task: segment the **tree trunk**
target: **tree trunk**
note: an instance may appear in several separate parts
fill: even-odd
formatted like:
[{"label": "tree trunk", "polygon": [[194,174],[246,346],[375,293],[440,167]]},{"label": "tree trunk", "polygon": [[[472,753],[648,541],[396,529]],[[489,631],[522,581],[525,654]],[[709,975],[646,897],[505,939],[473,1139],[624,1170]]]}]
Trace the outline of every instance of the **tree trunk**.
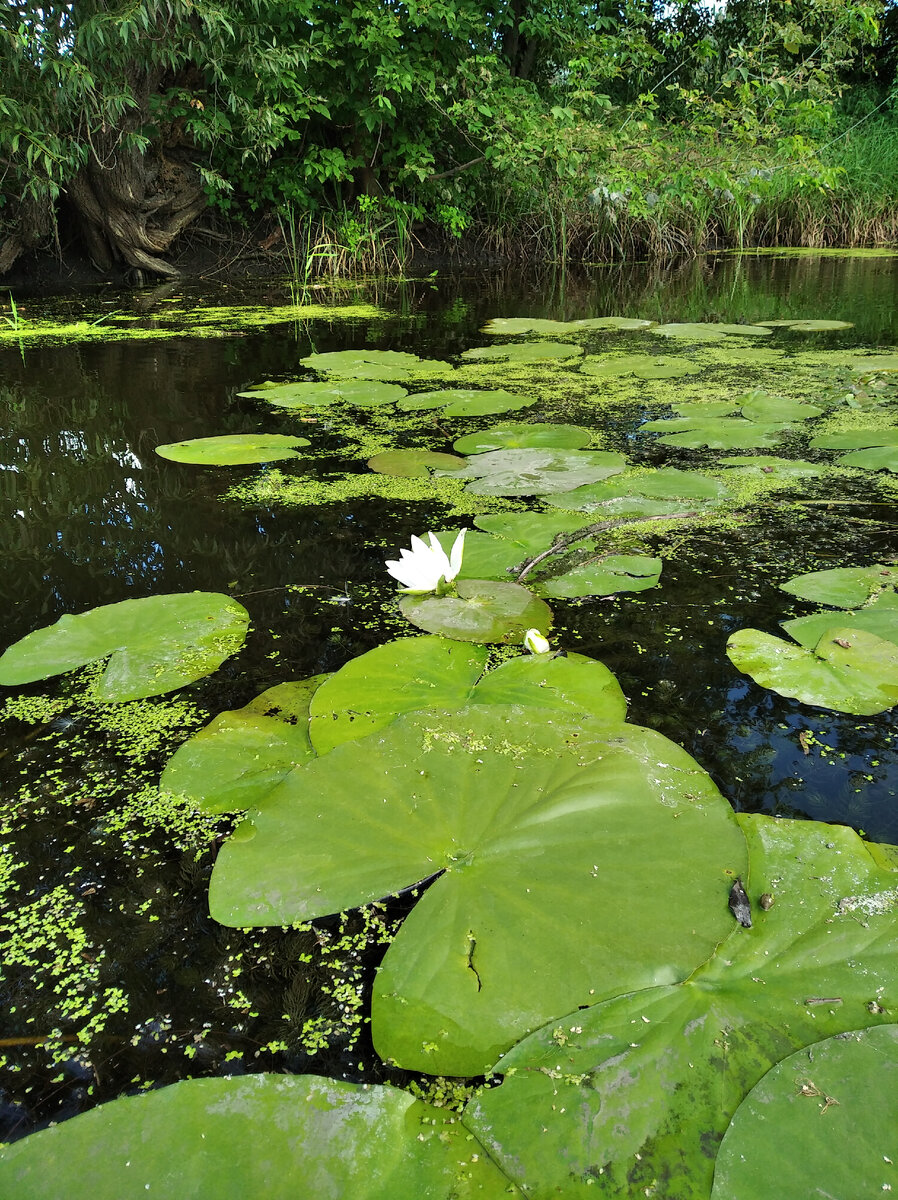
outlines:
[{"label": "tree trunk", "polygon": [[138,149],[126,149],[111,138],[108,146],[95,145],[89,162],[68,185],[67,193],[76,211],[89,255],[100,269],[108,270],[118,263],[170,277],[179,275],[177,268],[162,258],[174,240],[207,206],[198,171],[190,162],[173,154],[168,158],[162,149],[152,148],[142,154]]}]

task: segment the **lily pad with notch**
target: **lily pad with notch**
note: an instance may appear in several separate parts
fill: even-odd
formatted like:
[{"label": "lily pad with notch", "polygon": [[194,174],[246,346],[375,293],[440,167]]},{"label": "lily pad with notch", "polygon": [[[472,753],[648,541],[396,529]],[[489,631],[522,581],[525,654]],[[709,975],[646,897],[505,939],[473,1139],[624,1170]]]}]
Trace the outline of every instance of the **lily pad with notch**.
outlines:
[{"label": "lily pad with notch", "polygon": [[[811,1052],[802,1051],[782,1060],[754,1086],[734,1114],[717,1155],[711,1200],[766,1200],[770,1197],[879,1196],[891,1190],[898,1123],[898,1023],[838,1035],[814,1044]],[[837,1109],[839,1120],[820,1120]]]},{"label": "lily pad with notch", "polygon": [[[595,1197],[598,1179],[603,1197],[628,1200],[664,1181],[664,1200],[705,1200],[711,1193],[717,1149],[737,1106],[772,1066],[803,1047],[860,1027],[887,1026],[895,1018],[871,1002],[894,991],[894,947],[898,929],[898,876],[879,847],[863,842],[850,828],[739,813],[737,820],[748,841],[750,868],[748,891],[756,906],[752,929],[735,926],[705,963],[684,982],[619,996],[590,1008],[561,1013],[494,1064],[505,1081],[476,1095],[465,1109],[464,1123],[487,1142],[494,1159],[533,1196]],[[803,1185],[785,1192],[778,1182],[757,1196],[809,1196]],[[804,1144],[789,1143],[796,1164],[806,1164]],[[756,904],[763,892],[776,901],[766,912]],[[737,1186],[721,1191],[721,1200],[744,1195]],[[832,1194],[860,1195],[851,1185]],[[720,884],[720,905],[724,906],[728,883]],[[804,1066],[813,1073],[814,1063],[805,1049]],[[658,879],[649,894],[658,897]]]},{"label": "lily pad with notch", "polygon": [[450,1110],[430,1105],[397,1088],[354,1084],[315,1076],[253,1074],[241,1077],[187,1079],[137,1096],[124,1096],[0,1149],[0,1192],[17,1200],[43,1200],[58,1193],[63,1179],[68,1200],[137,1200],[148,1194],[196,1200],[243,1200],[248,1197],[289,1200],[301,1195],[319,1197],[351,1196],[356,1200],[474,1200],[496,1200],[518,1192]]},{"label": "lily pad with notch", "polygon": [[289,435],[265,433],[247,433],[190,439],[177,443],[160,445],[155,448],[156,454],[171,461],[206,466],[222,466],[243,465],[279,461],[299,457],[298,448],[310,445],[309,439]]},{"label": "lily pad with notch", "polygon": [[377,473],[406,478],[425,477],[435,470],[450,470],[464,465],[464,459],[454,455],[432,451],[422,448],[411,448],[381,452],[367,461],[368,468]]},{"label": "lily pad with notch", "polygon": [[408,352],[372,349],[368,350],[352,350],[314,353],[300,360],[302,365],[320,373],[352,378],[401,382],[408,379],[425,375],[438,375],[451,376],[454,370],[448,363],[437,360],[427,360]]},{"label": "lily pad with notch", "polygon": [[469,579],[458,579],[455,584],[457,596],[404,596],[400,602],[400,612],[413,624],[426,631],[456,640],[484,643],[521,643],[525,632],[532,627],[545,634],[552,625],[551,609],[527,589],[511,582]]},{"label": "lily pad with notch", "polygon": [[532,448],[581,449],[594,438],[591,430],[572,424],[535,423],[509,423],[493,426],[485,430],[463,436],[454,442],[453,447],[458,453],[467,455],[505,449]]},{"label": "lily pad with notch", "polygon": [[490,415],[521,409],[536,404],[536,398],[501,390],[448,389],[439,391],[412,394],[400,401],[398,407],[404,411],[416,411],[442,408],[444,417],[462,417]]},{"label": "lily pad with notch", "polygon": [[516,342],[468,349],[460,354],[462,359],[468,361],[507,361],[513,363],[521,363],[570,359],[584,354],[583,347],[575,344],[547,341],[535,341],[533,342]]},{"label": "lily pad with notch", "polygon": [[640,428],[640,432],[651,432],[663,434],[657,439],[660,444],[691,449],[738,449],[759,448],[773,445],[790,427],[781,423],[757,423],[741,417],[682,417],[646,421]]},{"label": "lily pad with notch", "polygon": [[868,716],[883,712],[898,704],[898,645],[864,630],[847,625],[842,614],[832,614],[832,624],[821,636],[812,650],[754,629],[742,629],[730,636],[727,645],[727,654],[733,664],[760,685],[803,703],[856,715]]},{"label": "lily pad with notch", "polygon": [[101,606],[77,615],[63,615],[56,623],[33,632],[8,648],[0,658],[0,685],[15,686],[54,676],[109,657],[107,666],[92,688],[97,700],[124,701],[164,694],[212,673],[243,645],[250,618],[244,607],[223,593],[196,592],[159,595]]},{"label": "lily pad with notch", "polygon": [[626,716],[626,701],[615,676],[601,663],[583,656],[525,655],[507,660],[488,672],[486,649],[431,635],[394,640],[349,661],[316,692],[311,705],[310,737],[319,756],[348,741],[356,741],[385,728],[400,715],[424,709],[457,710],[469,704],[520,704],[561,710],[594,720],[623,721]]},{"label": "lily pad with notch", "polygon": [[658,584],[662,569],[662,560],[656,557],[620,554],[603,556],[599,561],[584,564],[549,578],[533,578],[531,585],[537,594],[549,597],[566,599],[613,595],[622,592],[638,592],[650,589]]},{"label": "lily pad with notch", "polygon": [[827,332],[846,329],[854,327],[854,323],[842,320],[832,319],[779,319],[781,320],[759,322],[759,324],[773,328],[787,328],[799,332]]},{"label": "lily pad with notch", "polygon": [[834,568],[795,576],[779,585],[780,590],[809,601],[847,609],[862,606],[882,591],[895,589],[898,585],[898,566],[880,563],[865,567]]},{"label": "lily pad with notch", "polygon": [[840,623],[873,634],[882,639],[898,644],[898,594],[893,591],[882,591],[863,607],[843,614],[827,611],[782,622],[782,628],[802,646],[812,649],[834,623]]},{"label": "lily pad with notch", "polygon": [[482,332],[495,335],[542,334],[550,334],[555,335],[599,330],[636,331],[647,329],[655,323],[651,320],[619,316],[606,316],[604,317],[580,319],[566,322],[541,318],[518,317],[512,318],[494,318],[481,328]]},{"label": "lily pad with notch", "polygon": [[772,330],[762,325],[738,324],[719,322],[676,322],[654,325],[651,329],[652,334],[669,338],[693,341],[723,341],[735,336],[742,337],[766,337],[771,335]]},{"label": "lily pad with notch", "polygon": [[313,694],[329,676],[317,675],[304,680],[280,684],[266,690],[241,709],[222,713],[177,749],[162,773],[160,786],[167,791],[185,796],[203,811],[215,813],[230,812],[261,805],[266,795],[297,765],[314,754],[309,735],[309,707]]},{"label": "lily pad with notch", "polygon": [[627,464],[624,456],[615,452],[598,451],[537,449],[500,450],[471,456],[463,470],[444,473],[460,480],[469,480],[466,491],[480,495],[511,496],[544,495],[549,493],[570,491],[584,484],[607,478],[622,471]]},{"label": "lily pad with notch", "polygon": [[[374,985],[372,1031],[378,1054],[408,1069],[457,1076],[479,1075],[522,1037],[556,1014],[612,995],[685,979],[710,954],[731,925],[724,890],[727,870],[746,873],[746,846],[730,807],[691,756],[652,730],[535,708],[495,704],[407,714],[363,742],[346,744],[294,771],[254,818],[255,837],[223,846],[213,872],[209,901],[214,919],[233,926],[284,925],[369,902],[438,874],[391,943]],[[664,919],[659,922],[655,895],[659,878],[664,878]]]},{"label": "lily pad with notch", "polygon": [[258,399],[279,407],[290,408],[322,407],[338,402],[350,403],[358,407],[367,408],[395,402],[407,394],[406,389],[396,384],[366,380],[347,380],[323,382],[299,381],[261,385],[257,388],[236,393],[241,397]]}]

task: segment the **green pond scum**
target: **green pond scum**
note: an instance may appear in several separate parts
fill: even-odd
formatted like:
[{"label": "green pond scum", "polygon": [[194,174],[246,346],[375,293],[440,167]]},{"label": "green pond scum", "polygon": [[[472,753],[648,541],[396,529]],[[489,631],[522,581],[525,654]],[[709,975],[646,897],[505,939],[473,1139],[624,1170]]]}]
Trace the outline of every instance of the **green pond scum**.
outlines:
[{"label": "green pond scum", "polygon": [[[141,1122],[220,1137],[224,1171],[235,1139],[214,1116],[229,1096],[255,1131],[283,1126],[312,1171],[334,1168],[319,1152],[343,1128],[354,1188],[376,1123],[404,1170],[454,1195],[652,1195],[664,1181],[670,1200],[710,1200],[715,1148],[751,1136],[758,1072],[851,1031],[858,1046],[832,1065],[859,1092],[871,1060],[898,1070],[894,1023],[898,782],[898,618],[893,622],[896,474],[839,464],[834,434],[889,439],[898,421],[892,341],[863,319],[868,300],[822,311],[809,271],[828,283],[850,259],[747,260],[720,261],[681,289],[630,274],[559,277],[533,292],[493,276],[376,283],[294,305],[274,284],[200,297],[187,287],[81,301],[20,299],[0,338],[13,403],[0,416],[0,501],[17,536],[0,726],[0,992],[8,1018],[2,1054],[0,1182],[35,1180],[54,1163],[129,1154],[129,1096],[141,1094]],[[402,595],[383,565],[431,531],[447,554],[467,527],[465,556],[430,595]],[[576,425],[572,441],[520,444],[525,426]],[[697,449],[662,442],[668,420],[712,434]],[[821,1073],[802,1094],[829,1118],[838,1096]],[[844,568],[876,568],[868,602],[846,591]],[[670,920],[657,924],[658,865],[673,853],[681,869],[664,877]],[[741,879],[754,924],[736,927],[726,901]],[[139,1160],[140,1192],[164,1184],[160,1156]],[[801,589],[824,575],[858,608]],[[505,413],[477,403],[478,391],[525,398]],[[292,462],[246,461],[288,439]],[[696,1030],[747,1028],[721,1045]],[[494,426],[513,428],[495,447],[477,439]],[[661,1062],[674,1105],[656,1104]],[[602,917],[625,905],[629,924]]]}]

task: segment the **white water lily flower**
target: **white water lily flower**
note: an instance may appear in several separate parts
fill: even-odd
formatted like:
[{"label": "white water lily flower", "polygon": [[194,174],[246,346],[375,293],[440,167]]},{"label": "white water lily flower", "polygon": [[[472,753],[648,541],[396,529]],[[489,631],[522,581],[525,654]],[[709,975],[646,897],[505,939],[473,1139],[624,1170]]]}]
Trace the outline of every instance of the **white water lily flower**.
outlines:
[{"label": "white water lily flower", "polygon": [[442,581],[450,582],[455,579],[461,568],[466,528],[462,528],[457,536],[448,557],[433,532],[428,532],[429,546],[419,537],[411,535],[411,550],[400,549],[401,560],[386,560],[387,572],[405,586],[401,590],[411,593],[424,593],[436,590]]},{"label": "white water lily flower", "polygon": [[531,653],[536,654],[540,654],[549,652],[551,648],[549,641],[543,636],[539,630],[535,628],[531,628],[526,631],[523,641],[525,648]]}]

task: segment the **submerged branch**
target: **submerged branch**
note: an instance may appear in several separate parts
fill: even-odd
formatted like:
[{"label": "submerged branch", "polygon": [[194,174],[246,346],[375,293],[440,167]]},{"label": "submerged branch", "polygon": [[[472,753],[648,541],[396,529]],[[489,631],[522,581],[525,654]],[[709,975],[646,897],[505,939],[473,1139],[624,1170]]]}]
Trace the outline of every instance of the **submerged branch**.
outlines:
[{"label": "submerged branch", "polygon": [[562,551],[594,534],[625,525],[650,521],[681,519],[693,517],[698,514],[694,511],[678,513],[664,514],[652,516],[625,517],[591,524],[568,535],[558,534],[549,548],[523,563],[515,580],[519,584],[539,564],[547,558]]}]

